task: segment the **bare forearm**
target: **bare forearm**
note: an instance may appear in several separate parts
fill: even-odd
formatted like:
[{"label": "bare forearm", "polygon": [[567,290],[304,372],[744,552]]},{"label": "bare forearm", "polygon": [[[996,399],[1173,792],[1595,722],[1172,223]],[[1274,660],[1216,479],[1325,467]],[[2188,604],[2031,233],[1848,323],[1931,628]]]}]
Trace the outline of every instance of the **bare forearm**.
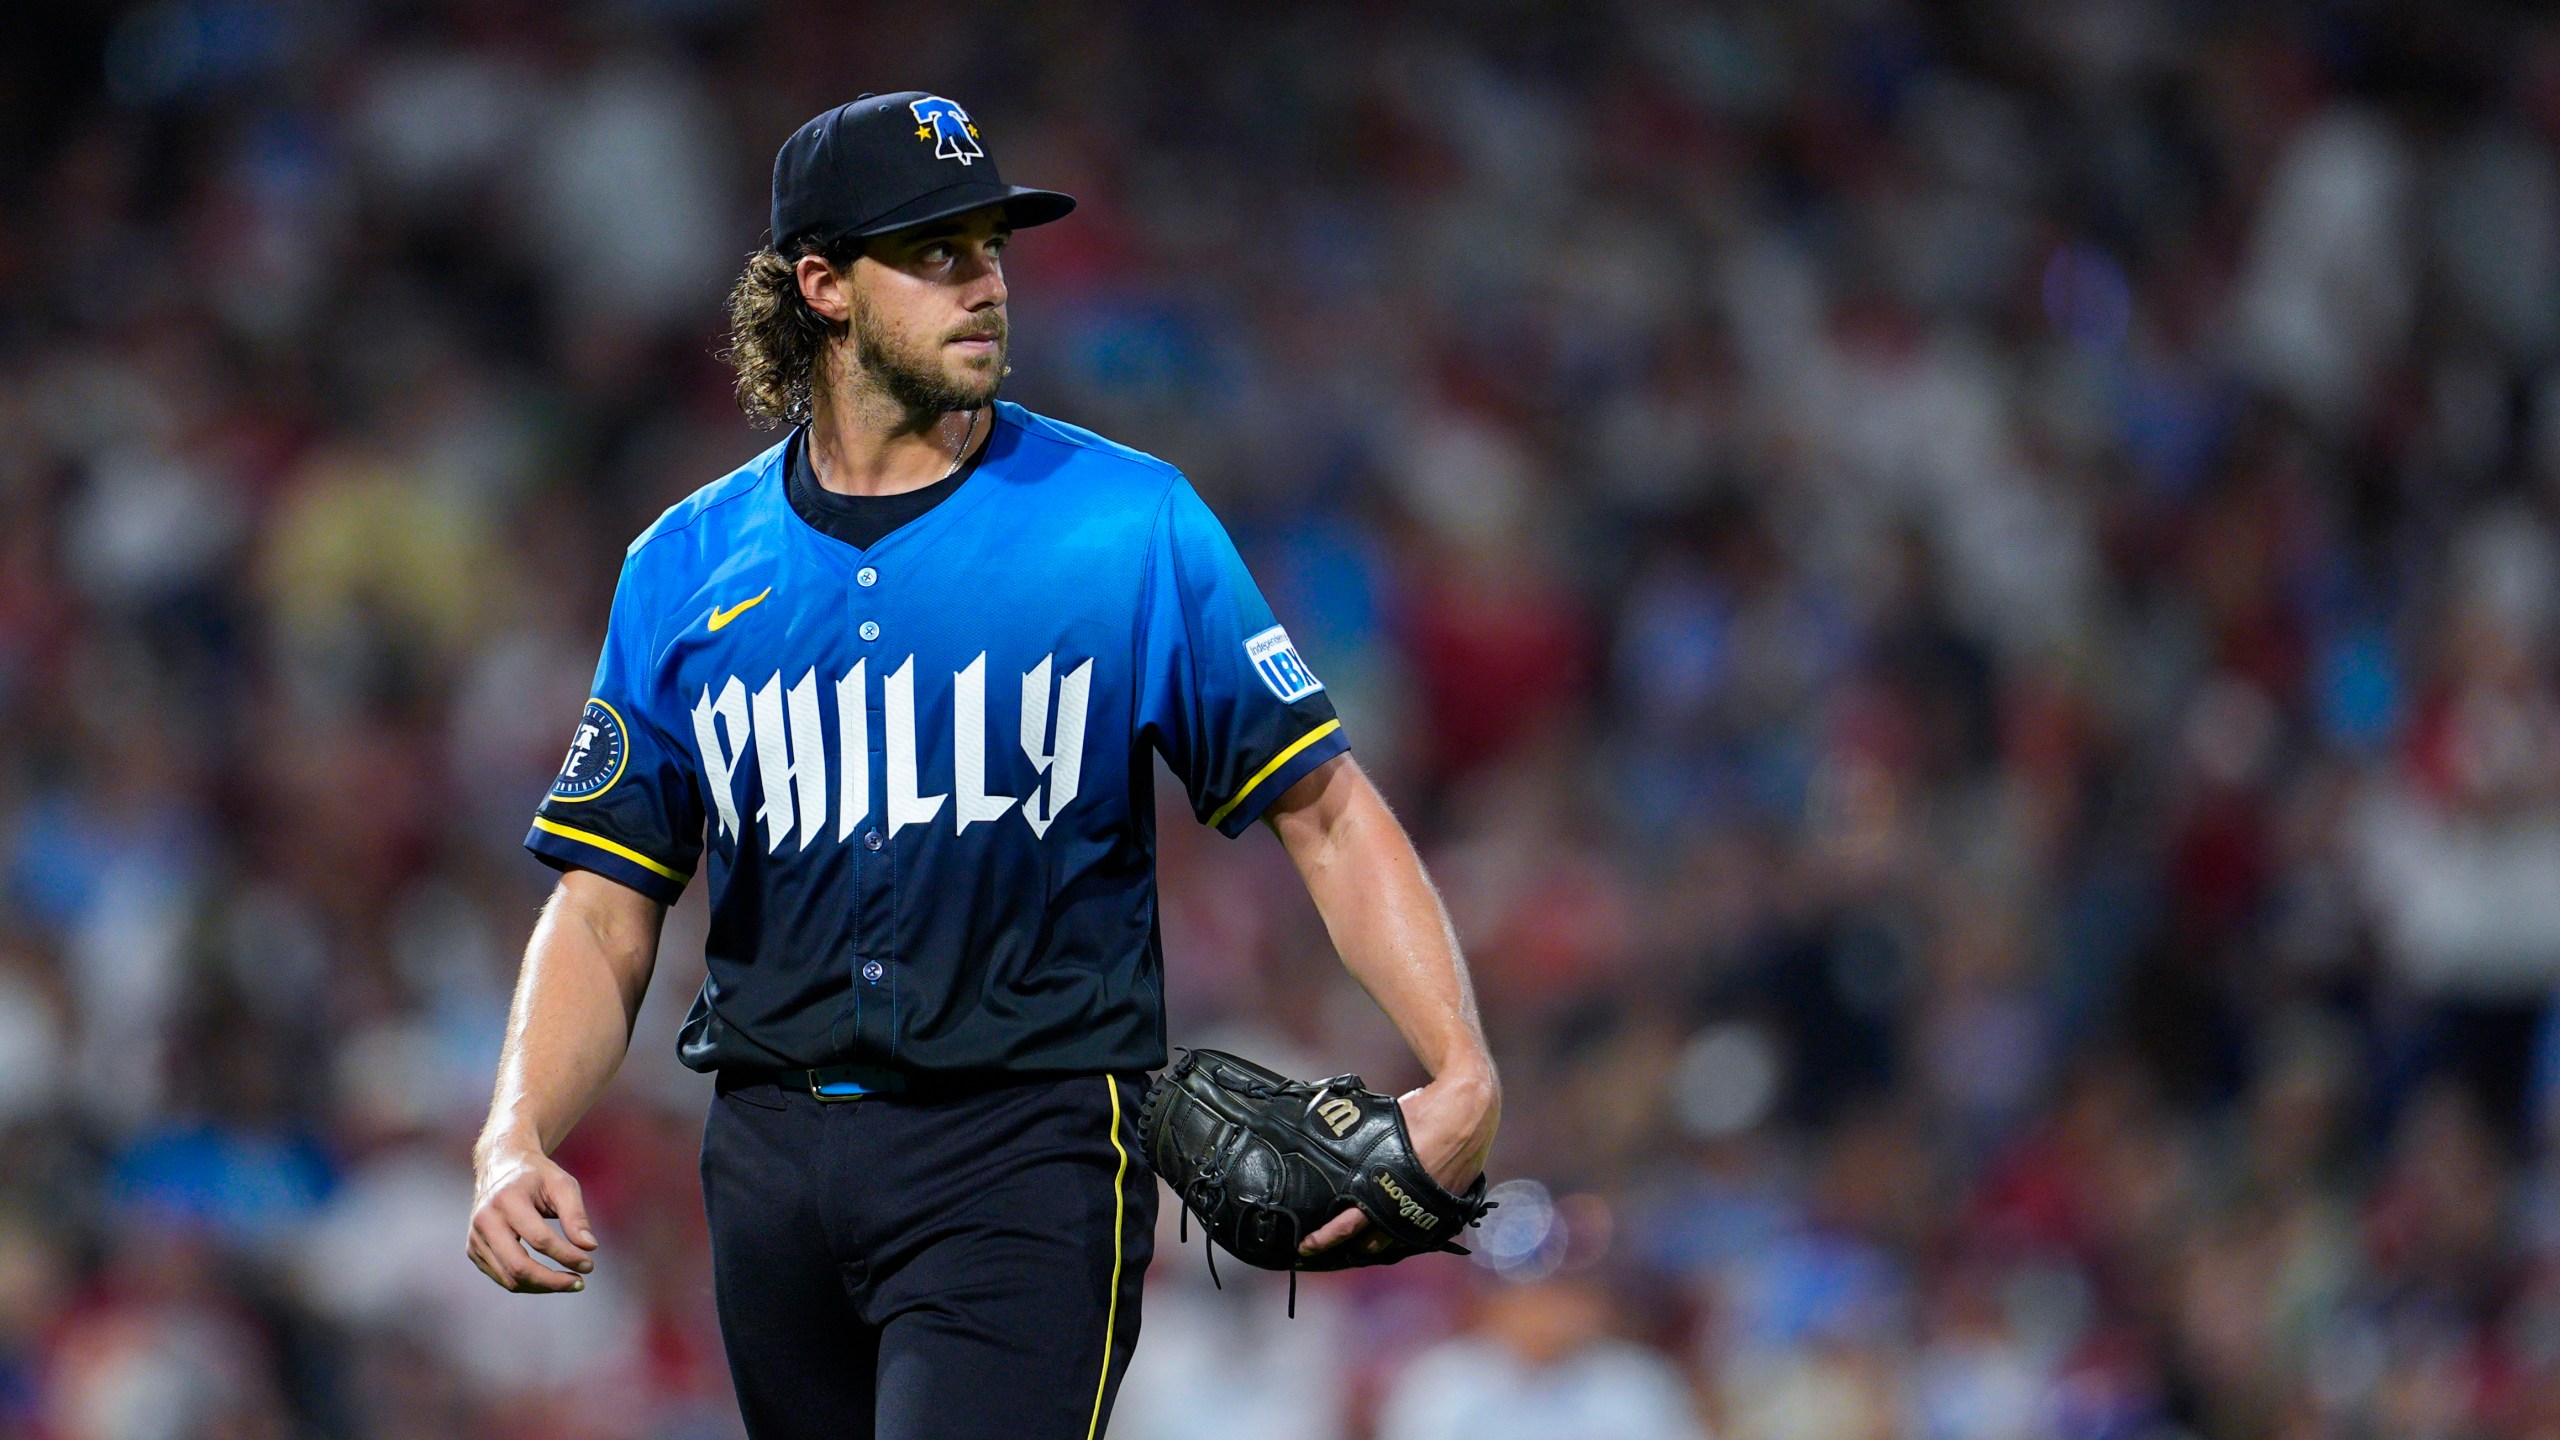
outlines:
[{"label": "bare forearm", "polygon": [[1285,797],[1272,822],[1297,865],[1345,966],[1385,1011],[1434,1080],[1496,1082],[1470,983],[1445,911],[1405,831],[1347,756],[1300,782],[1311,790]]},{"label": "bare forearm", "polygon": [[543,911],[528,945],[513,1001],[489,1119],[479,1144],[484,1161],[492,1147],[529,1144],[546,1153],[557,1145],[604,1088],[622,1061],[654,961],[663,907],[600,877],[580,872],[565,876]]},{"label": "bare forearm", "polygon": [[[1433,1080],[1399,1097],[1402,1118],[1417,1155],[1444,1187],[1462,1192],[1484,1175],[1501,1116],[1500,1082],[1483,1036],[1469,979],[1445,911],[1407,835],[1352,758],[1344,754],[1316,768],[1276,801],[1268,818],[1299,870],[1345,966],[1388,1014]],[[1349,1205],[1299,1246],[1307,1254],[1338,1244],[1367,1225],[1363,1211]]]}]

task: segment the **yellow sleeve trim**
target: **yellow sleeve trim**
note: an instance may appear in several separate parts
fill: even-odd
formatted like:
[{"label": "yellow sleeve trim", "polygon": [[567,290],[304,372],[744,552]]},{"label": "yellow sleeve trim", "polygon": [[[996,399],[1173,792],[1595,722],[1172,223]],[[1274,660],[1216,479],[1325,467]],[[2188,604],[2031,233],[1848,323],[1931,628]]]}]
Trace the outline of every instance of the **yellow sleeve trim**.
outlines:
[{"label": "yellow sleeve trim", "polygon": [[537,816],[533,822],[535,829],[593,846],[637,864],[652,872],[681,884],[686,883],[690,877],[610,839]]},{"label": "yellow sleeve trim", "polygon": [[1287,747],[1257,771],[1233,797],[1210,816],[1208,824],[1216,827],[1265,781],[1306,748],[1339,729],[1342,722],[1337,718],[1325,722]]}]

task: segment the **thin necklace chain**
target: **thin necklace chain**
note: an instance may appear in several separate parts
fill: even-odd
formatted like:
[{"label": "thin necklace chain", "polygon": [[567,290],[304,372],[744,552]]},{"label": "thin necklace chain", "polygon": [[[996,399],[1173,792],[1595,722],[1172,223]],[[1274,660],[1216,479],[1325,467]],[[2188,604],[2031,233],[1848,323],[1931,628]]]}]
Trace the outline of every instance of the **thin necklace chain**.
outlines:
[{"label": "thin necklace chain", "polygon": [[[970,445],[974,439],[978,420],[985,407],[972,407],[968,429],[961,444],[955,452],[951,463],[942,477],[931,483],[938,484],[948,480],[958,471],[968,454]],[[814,455],[812,455],[811,470],[815,472]]]},{"label": "thin necklace chain", "polygon": [[960,447],[955,451],[951,465],[942,477],[933,483],[938,484],[951,478],[961,466],[974,439],[978,419],[985,406],[971,409],[969,425]]}]

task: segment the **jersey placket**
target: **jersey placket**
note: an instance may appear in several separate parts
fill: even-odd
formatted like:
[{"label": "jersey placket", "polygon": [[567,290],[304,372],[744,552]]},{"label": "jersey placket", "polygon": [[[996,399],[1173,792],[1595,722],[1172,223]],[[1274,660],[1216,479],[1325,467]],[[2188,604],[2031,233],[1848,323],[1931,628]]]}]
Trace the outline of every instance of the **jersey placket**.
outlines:
[{"label": "jersey placket", "polygon": [[878,783],[871,787],[872,802],[854,857],[854,925],[851,984],[855,1015],[855,1053],[882,1064],[893,1060],[897,1050],[895,977],[897,908],[895,851],[886,838],[883,808],[887,802],[886,720],[883,698],[889,666],[884,652],[878,569],[867,557],[854,574],[847,615],[874,681],[865,687],[867,764]]}]

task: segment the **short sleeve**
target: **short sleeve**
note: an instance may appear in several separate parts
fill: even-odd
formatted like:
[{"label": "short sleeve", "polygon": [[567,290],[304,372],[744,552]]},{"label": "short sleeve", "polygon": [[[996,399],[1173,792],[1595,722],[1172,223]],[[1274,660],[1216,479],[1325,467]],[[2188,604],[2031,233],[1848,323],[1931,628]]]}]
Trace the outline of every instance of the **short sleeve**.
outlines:
[{"label": "short sleeve", "polygon": [[590,870],[669,905],[679,897],[699,861],[704,820],[690,754],[661,726],[652,651],[653,622],[628,564],[617,588],[593,689],[573,730],[560,773],[539,806],[525,845],[553,868]]},{"label": "short sleeve", "polygon": [[1239,835],[1299,778],[1350,747],[1327,692],[1276,619],[1224,528],[1187,482],[1177,482],[1158,515],[1150,544],[1141,634],[1138,717],[1141,739],[1158,750],[1183,783],[1198,817],[1230,837]]}]

